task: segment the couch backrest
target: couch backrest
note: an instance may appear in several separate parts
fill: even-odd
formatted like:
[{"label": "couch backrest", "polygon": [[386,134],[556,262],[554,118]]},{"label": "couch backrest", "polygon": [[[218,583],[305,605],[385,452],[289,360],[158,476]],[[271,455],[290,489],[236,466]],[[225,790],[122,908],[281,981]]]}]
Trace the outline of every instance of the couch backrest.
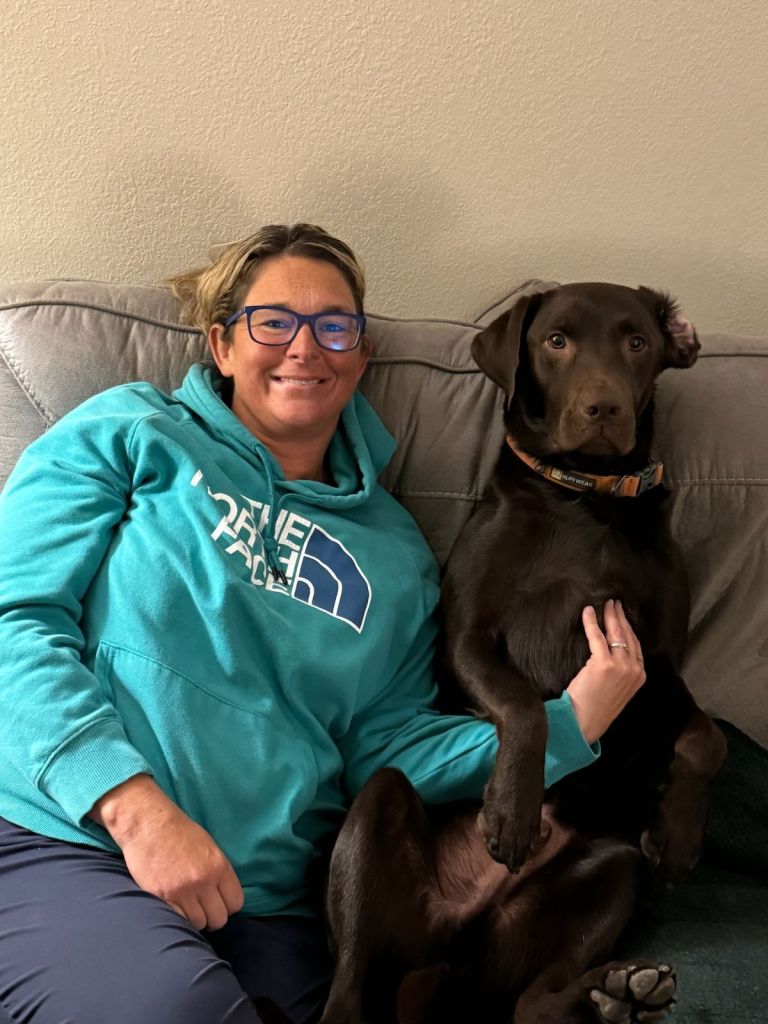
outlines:
[{"label": "couch backrest", "polygon": [[[728,718],[766,744],[768,737],[768,339],[702,336],[702,357],[690,371],[666,371],[659,381],[657,404],[657,451],[665,462],[667,483],[674,489],[673,528],[684,553],[692,585],[691,645],[685,678],[706,709]],[[65,413],[93,393],[129,380],[147,379],[167,390],[179,385],[189,364],[205,355],[205,343],[198,331],[178,324],[176,303],[164,289],[74,281],[0,286],[0,486],[25,446]],[[361,387],[400,444],[381,481],[412,511],[441,563],[473,510],[495,462],[502,439],[501,395],[473,364],[468,347],[479,326],[460,322],[393,319],[372,315],[368,324],[375,351]],[[509,300],[493,307],[498,314]]]}]

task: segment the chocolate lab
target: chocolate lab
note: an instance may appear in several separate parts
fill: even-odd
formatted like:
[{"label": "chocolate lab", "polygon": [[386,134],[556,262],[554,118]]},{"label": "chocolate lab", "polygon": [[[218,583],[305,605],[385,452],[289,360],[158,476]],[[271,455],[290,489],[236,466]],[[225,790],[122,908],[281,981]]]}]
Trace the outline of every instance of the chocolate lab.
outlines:
[{"label": "chocolate lab", "polygon": [[[611,961],[613,946],[634,912],[640,888],[650,879],[678,880],[697,862],[706,815],[708,785],[726,755],[723,736],[695,704],[679,674],[687,633],[688,597],[681,559],[669,533],[663,472],[651,452],[654,384],[661,370],[692,366],[700,344],[670,298],[656,291],[603,284],[572,284],[523,298],[474,339],[472,352],[480,368],[504,391],[506,437],[488,493],[450,555],[444,582],[445,661],[463,701],[495,722],[501,744],[479,818],[476,807],[425,808],[403,774],[386,768],[371,779],[354,804],[332,854],[328,910],[338,964],[323,1024],[359,1024],[363,1014],[404,1023],[469,1020],[554,1024],[654,1022],[662,1019],[673,1001],[676,981],[671,967],[643,959]],[[600,611],[608,599],[620,598],[643,649],[647,681],[602,738],[600,759],[544,791],[545,700],[559,696],[590,656],[579,614],[588,603]],[[364,1005],[363,992],[386,977],[397,993],[391,1004]]]}]

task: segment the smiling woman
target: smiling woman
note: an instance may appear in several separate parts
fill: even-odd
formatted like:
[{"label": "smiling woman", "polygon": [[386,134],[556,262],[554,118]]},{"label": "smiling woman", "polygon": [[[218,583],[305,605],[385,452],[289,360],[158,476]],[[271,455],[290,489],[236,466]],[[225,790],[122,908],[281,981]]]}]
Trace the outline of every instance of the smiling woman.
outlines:
[{"label": "smiling woman", "polygon": [[[355,315],[355,296],[341,272],[331,263],[303,256],[283,255],[260,265],[246,295],[246,306],[265,307],[274,314],[283,311],[283,320],[260,318],[255,327],[253,314],[239,317],[230,325],[214,323],[207,332],[211,351],[221,374],[232,381],[231,411],[271,450],[281,464],[287,479],[311,479],[331,482],[325,454],[342,410],[351,398],[368,360],[368,339],[359,344],[360,326]],[[337,318],[324,323],[325,329],[335,324],[334,338],[346,334],[353,344],[337,351],[318,341],[318,315],[332,312],[356,318],[348,322]],[[259,340],[271,333],[288,335],[284,341]],[[284,325],[291,326],[286,317],[291,317],[297,330],[290,334]],[[307,318],[297,322],[293,312]],[[348,323],[355,324],[354,337]]]},{"label": "smiling woman", "polygon": [[[207,334],[212,355],[223,377],[232,383],[228,400],[233,412],[274,454],[288,479],[312,479],[330,482],[326,452],[342,409],[349,402],[367,362],[370,346],[364,331],[365,276],[360,262],[347,245],[314,225],[268,226],[227,248],[211,265],[170,279],[171,288],[181,301],[186,318]],[[321,314],[340,313],[341,319],[317,322]]]},{"label": "smiling woman", "polygon": [[[61,419],[23,453],[4,490],[0,518],[0,996],[14,1018],[49,1024],[70,1018],[81,1024],[256,1024],[263,1019],[255,1007],[269,999],[295,1024],[318,1021],[327,995],[331,967],[319,906],[318,867],[355,796],[379,767],[398,767],[429,803],[480,798],[498,748],[494,726],[474,718],[436,714],[432,668],[439,592],[436,562],[411,517],[377,482],[395,444],[356,386],[368,360],[362,269],[348,247],[317,226],[269,226],[225,249],[211,264],[171,281],[185,314],[207,337],[215,363],[195,363],[172,395],[146,383],[129,383],[95,396]],[[616,680],[586,668],[572,693],[547,703],[549,782],[593,760],[598,752],[583,736],[581,709],[616,692]]]}]

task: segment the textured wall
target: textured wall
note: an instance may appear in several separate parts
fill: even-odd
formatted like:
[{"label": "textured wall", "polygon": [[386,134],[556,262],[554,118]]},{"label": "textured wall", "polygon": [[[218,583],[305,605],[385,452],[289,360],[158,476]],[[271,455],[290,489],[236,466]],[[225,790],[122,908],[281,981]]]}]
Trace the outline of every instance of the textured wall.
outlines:
[{"label": "textured wall", "polygon": [[0,13],[0,131],[2,219],[0,223],[0,278],[83,277],[149,283],[201,259],[211,244],[236,237],[269,220],[313,219],[342,235],[360,251],[370,272],[370,308],[390,314],[470,317],[512,283],[531,275],[568,280],[595,278],[663,286],[678,294],[702,329],[765,333],[768,322],[768,10],[762,0],[578,0],[568,3],[551,0],[391,0],[387,4],[356,0],[207,0],[139,0],[120,4],[107,0],[5,0]]}]

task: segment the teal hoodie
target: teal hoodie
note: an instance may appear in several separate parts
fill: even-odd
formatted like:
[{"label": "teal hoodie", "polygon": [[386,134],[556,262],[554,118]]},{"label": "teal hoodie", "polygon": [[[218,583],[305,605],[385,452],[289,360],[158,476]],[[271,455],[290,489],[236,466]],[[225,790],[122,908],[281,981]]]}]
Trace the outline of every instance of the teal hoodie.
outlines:
[{"label": "teal hoodie", "polygon": [[[0,815],[37,833],[117,851],[110,835],[86,815],[99,796],[137,773],[148,773],[179,806],[213,836],[233,865],[244,889],[246,914],[308,913],[306,873],[320,843],[338,828],[350,799],[377,768],[389,764],[403,770],[426,802],[480,797],[498,746],[492,725],[473,718],[438,715],[431,707],[435,694],[431,671],[439,584],[435,561],[409,514],[376,482],[395,444],[359,393],[345,409],[329,452],[334,484],[286,480],[277,462],[222,401],[221,380],[213,369],[198,363],[171,397],[148,384],[130,384],[99,394],[69,414],[24,452],[0,499]],[[567,695],[548,704],[547,784],[592,761],[597,752],[583,741]]]}]

